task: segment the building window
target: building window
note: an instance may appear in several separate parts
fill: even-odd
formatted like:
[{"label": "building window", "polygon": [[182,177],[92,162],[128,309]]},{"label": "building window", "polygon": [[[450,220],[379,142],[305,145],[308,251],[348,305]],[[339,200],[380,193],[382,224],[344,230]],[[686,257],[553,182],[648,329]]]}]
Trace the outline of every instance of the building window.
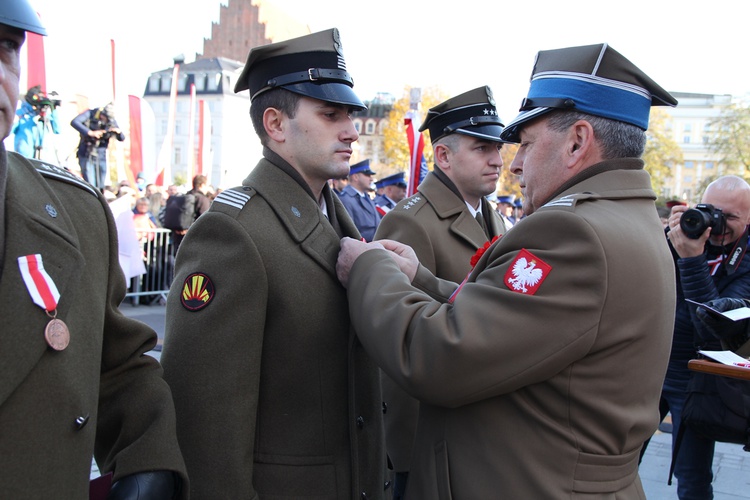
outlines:
[{"label": "building window", "polygon": [[687,183],[691,183],[693,179],[692,176],[684,176],[684,182]]},{"label": "building window", "polygon": [[160,78],[159,76],[152,76],[149,80],[149,92],[159,92]]},{"label": "building window", "polygon": [[175,135],[181,135],[182,133],[182,131],[181,120],[175,120],[175,132],[174,130]]},{"label": "building window", "polygon": [[168,120],[165,119],[161,121],[161,134],[166,136],[168,132]]},{"label": "building window", "polygon": [[705,168],[706,170],[710,170],[714,169],[714,162],[706,162],[705,164]]},{"label": "building window", "polygon": [[164,92],[170,92],[171,88],[171,84],[172,80],[171,76],[167,76],[165,75],[161,80],[161,91]]},{"label": "building window", "polygon": [[694,162],[692,161],[688,161],[684,162],[684,168],[687,169],[693,169],[694,167]]},{"label": "building window", "polygon": [[182,163],[182,150],[181,146],[174,146],[174,165],[178,165]]},{"label": "building window", "polygon": [[691,142],[691,137],[689,135],[685,135],[683,138],[683,143],[688,144]]},{"label": "building window", "polygon": [[178,91],[182,93],[185,93],[187,88],[188,75],[186,74],[180,74],[178,77]]},{"label": "building window", "polygon": [[375,130],[375,125],[374,121],[371,120],[366,123],[366,135],[373,135]]},{"label": "building window", "polygon": [[207,77],[207,90],[211,91],[215,91],[218,89],[219,83],[221,79],[221,73],[209,73]]},{"label": "building window", "polygon": [[359,120],[355,120],[354,122],[354,126],[358,134],[361,134],[362,128],[362,122]]},{"label": "building window", "polygon": [[196,91],[204,91],[206,86],[206,74],[204,73],[198,73],[194,75],[194,81],[196,89]]}]

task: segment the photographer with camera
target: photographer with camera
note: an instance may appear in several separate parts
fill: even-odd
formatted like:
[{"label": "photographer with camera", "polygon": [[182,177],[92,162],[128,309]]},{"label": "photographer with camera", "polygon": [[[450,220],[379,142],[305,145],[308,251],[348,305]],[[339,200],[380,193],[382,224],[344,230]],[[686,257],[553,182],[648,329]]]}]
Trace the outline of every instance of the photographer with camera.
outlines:
[{"label": "photographer with camera", "polygon": [[[696,306],[685,299],[703,303],[723,297],[750,297],[750,259],[743,259],[748,243],[748,224],[750,220],[750,185],[738,176],[723,176],[712,182],[705,191],[700,204],[691,209],[683,205],[673,206],[665,231],[675,261],[677,302],[671,354],[660,401],[661,418],[671,412],[673,444],[680,428],[682,411],[692,374],[688,368],[688,360],[696,358],[696,349],[721,350],[719,339],[705,332],[696,314]],[[703,438],[686,426],[677,452],[674,473],[678,481],[677,490],[679,499],[709,499],[713,497],[711,482],[713,478],[712,465],[715,441]]]},{"label": "photographer with camera", "polygon": [[112,102],[103,107],[84,111],[71,121],[71,126],[79,132],[81,136],[78,147],[77,154],[82,175],[86,181],[101,190],[105,188],[107,175],[107,150],[110,139],[115,136],[119,142],[125,141],[125,135],[120,129],[114,117],[114,111]]},{"label": "photographer with camera", "polygon": [[53,100],[42,91],[41,86],[38,85],[28,89],[24,100],[16,112],[17,120],[13,130],[15,151],[28,158],[35,158],[60,163],[53,145],[54,156],[41,154],[51,142],[46,139],[47,134],[60,134],[57,109],[61,105],[61,100]]}]

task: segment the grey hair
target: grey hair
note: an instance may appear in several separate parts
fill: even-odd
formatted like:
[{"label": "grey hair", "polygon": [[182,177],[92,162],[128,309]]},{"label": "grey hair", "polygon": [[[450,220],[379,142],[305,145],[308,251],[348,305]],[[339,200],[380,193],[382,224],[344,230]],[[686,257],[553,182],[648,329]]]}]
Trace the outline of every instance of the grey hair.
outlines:
[{"label": "grey hair", "polygon": [[647,138],[645,131],[634,125],[577,111],[554,110],[548,117],[547,122],[550,129],[562,133],[579,120],[584,120],[590,123],[594,131],[594,135],[600,146],[603,159],[624,158],[640,158],[644,152]]}]

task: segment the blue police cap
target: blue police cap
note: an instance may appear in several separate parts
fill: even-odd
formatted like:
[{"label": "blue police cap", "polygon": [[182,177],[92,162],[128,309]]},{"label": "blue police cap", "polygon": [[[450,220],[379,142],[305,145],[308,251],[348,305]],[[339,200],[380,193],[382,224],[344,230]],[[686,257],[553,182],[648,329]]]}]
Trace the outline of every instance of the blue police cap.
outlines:
[{"label": "blue police cap", "polygon": [[514,195],[505,195],[503,196],[498,196],[497,199],[497,203],[503,203],[511,205],[513,205],[515,197]]},{"label": "blue police cap", "polygon": [[402,187],[406,188],[407,186],[405,179],[405,172],[400,172],[395,174],[385,177],[376,182],[376,187],[380,188],[391,185],[398,185]]},{"label": "blue police cap", "polygon": [[350,166],[350,175],[357,173],[363,173],[369,175],[375,175],[375,172],[370,169],[369,163],[369,159],[367,159]]},{"label": "blue police cap", "polygon": [[677,106],[677,101],[631,62],[605,43],[593,45],[573,47],[538,52],[532,73],[529,91],[520,108],[520,114],[509,123],[501,136],[508,142],[519,142],[519,132],[522,125],[555,109],[574,110],[631,124],[647,130],[651,105]]},{"label": "blue police cap", "polygon": [[244,68],[234,88],[235,94],[244,90],[250,90],[251,101],[263,92],[276,88],[283,88],[294,93],[332,103],[347,105],[360,110],[366,109],[365,105],[353,91],[353,80],[347,71],[338,29],[335,28],[268,45],[252,48]]},{"label": "blue police cap", "polygon": [[492,91],[489,86],[483,86],[453,97],[429,110],[424,122],[419,130],[423,131],[429,129],[430,139],[434,143],[444,136],[454,133],[462,134],[496,142],[503,142],[500,137],[503,130],[503,125],[498,115]]}]

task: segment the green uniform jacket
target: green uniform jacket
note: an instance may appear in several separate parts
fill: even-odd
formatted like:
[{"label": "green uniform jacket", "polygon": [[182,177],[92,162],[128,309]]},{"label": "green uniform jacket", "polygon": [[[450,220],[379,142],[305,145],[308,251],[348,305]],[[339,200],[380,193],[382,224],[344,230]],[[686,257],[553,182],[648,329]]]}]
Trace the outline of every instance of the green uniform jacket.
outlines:
[{"label": "green uniform jacket", "polygon": [[348,292],[352,321],[364,346],[383,370],[422,402],[406,498],[439,500],[499,498],[520,499],[598,498],[641,499],[645,497],[638,474],[639,450],[658,425],[658,401],[670,351],[675,302],[675,281],[673,265],[656,210],[649,177],[639,159],[601,162],[570,181],[554,199],[520,222],[485,252],[463,286],[436,279],[422,266],[412,285],[383,250],[371,250],[359,257],[351,270]]},{"label": "green uniform jacket", "polygon": [[[318,499],[384,498],[386,466],[378,369],[366,355],[351,328],[345,291],[336,277],[335,266],[341,240],[310,194],[285,171],[263,158],[244,182],[245,187],[224,191],[190,229],[178,252],[175,278],[168,298],[166,339],[162,359],[166,378],[173,390],[177,412],[178,436],[191,478],[191,499]],[[190,310],[182,304],[184,281],[197,272],[214,286],[209,303],[199,310]],[[326,186],[324,194],[345,235],[360,237],[338,198]]]},{"label": "green uniform jacket", "polygon": [[[171,470],[179,472],[186,484],[185,467],[177,444],[173,403],[157,360],[145,354],[157,343],[156,333],[145,324],[122,315],[118,308],[125,294],[125,281],[119,264],[116,226],[105,200],[92,188],[64,170],[8,152],[8,174],[5,204],[5,246],[0,292],[0,357],[0,495],[4,498],[45,499],[88,499],[92,452],[102,472],[114,471],[114,480],[140,471]],[[60,292],[57,317],[69,326],[71,344],[63,351],[53,351],[45,342],[44,331],[49,319],[44,310],[34,304],[22,278],[17,258],[31,254],[41,254],[45,269]]]},{"label": "green uniform jacket", "polygon": [[[383,218],[374,239],[391,239],[407,244],[413,248],[421,264],[437,277],[460,283],[471,269],[470,260],[477,250],[487,242],[487,238],[463,199],[450,189],[434,172],[430,172],[420,185],[415,195],[402,201]],[[419,402],[407,394],[390,378],[383,374],[382,381],[383,397],[387,410],[384,418],[387,450],[395,471],[408,471],[419,410]],[[483,200],[482,212],[490,221],[490,232],[493,236],[502,234],[506,231],[501,218],[491,207],[487,201]]]}]

